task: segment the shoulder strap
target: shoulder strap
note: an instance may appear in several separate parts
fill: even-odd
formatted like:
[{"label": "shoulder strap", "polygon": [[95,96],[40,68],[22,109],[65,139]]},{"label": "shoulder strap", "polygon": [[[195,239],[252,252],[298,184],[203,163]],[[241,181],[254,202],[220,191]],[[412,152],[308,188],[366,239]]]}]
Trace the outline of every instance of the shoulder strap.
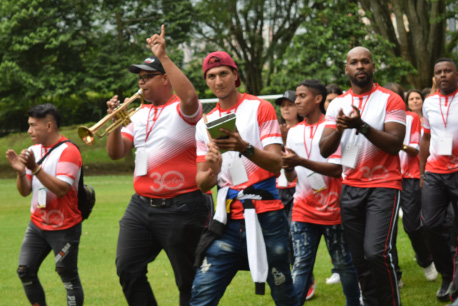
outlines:
[{"label": "shoulder strap", "polygon": [[58,147],[62,144],[68,142],[74,143],[73,142],[69,140],[65,140],[63,141],[58,143],[51,148],[37,163],[39,165],[41,165],[44,160],[54,149]]}]

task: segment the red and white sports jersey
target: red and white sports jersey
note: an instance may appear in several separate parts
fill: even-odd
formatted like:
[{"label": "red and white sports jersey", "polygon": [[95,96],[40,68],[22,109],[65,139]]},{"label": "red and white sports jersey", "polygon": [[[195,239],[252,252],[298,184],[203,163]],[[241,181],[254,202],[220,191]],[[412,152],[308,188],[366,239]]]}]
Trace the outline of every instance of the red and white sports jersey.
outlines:
[{"label": "red and white sports jersey", "polygon": [[136,149],[145,148],[147,152],[148,164],[147,175],[139,176],[134,171],[134,188],[137,194],[147,197],[156,198],[171,198],[181,194],[198,190],[195,179],[196,173],[196,156],[195,125],[202,116],[202,107],[200,103],[198,111],[193,116],[186,116],[181,112],[179,96],[173,95],[165,105],[155,107],[151,104],[143,105],[141,109],[131,117],[132,123],[122,129],[122,136],[132,141]]},{"label": "red and white sports jersey", "polygon": [[[40,188],[45,188],[35,175],[34,177],[30,170],[26,169],[27,178],[32,181],[31,220],[38,228],[48,231],[63,230],[74,226],[82,221],[82,217],[78,207],[78,186],[82,161],[81,154],[76,146],[68,142],[62,144],[51,152],[41,164],[42,171],[67,183],[71,186],[65,196],[59,198],[53,193],[46,189],[46,208],[38,208],[38,194]],[[40,143],[32,146],[27,149],[33,151],[37,163],[55,144],[44,148]],[[61,142],[68,139],[62,136],[58,142]]]},{"label": "red and white sports jersey", "polygon": [[[406,114],[406,131],[404,140],[403,144],[419,150],[420,146],[419,146],[421,134],[421,125],[420,120],[417,114],[413,112],[407,111]],[[406,152],[401,150],[399,154],[401,165],[401,173],[403,178],[413,178],[420,179],[419,160],[419,153],[415,156],[409,156]]]},{"label": "red and white sports jersey", "polygon": [[[340,204],[339,200],[342,186],[342,178],[334,178],[329,176],[321,175],[327,188],[320,191],[315,191],[312,187],[308,178],[315,172],[302,166],[296,166],[295,170],[297,174],[297,182],[292,215],[292,220],[295,221],[326,225],[335,225],[341,223],[340,210]],[[288,133],[287,142],[287,147],[291,149],[301,157],[312,161],[339,164],[341,163],[340,154],[340,148],[328,158],[324,158],[320,153],[319,144],[325,125],[325,121],[321,120],[317,124],[309,125],[305,121],[291,128]]]},{"label": "red and white sports jersey", "polygon": [[[447,96],[441,95],[439,91],[425,99],[423,106],[424,128],[424,133],[429,133],[431,136],[429,151],[430,151],[430,155],[427,160],[425,170],[434,173],[453,173],[458,171],[458,119],[456,115],[458,112],[458,90]],[[452,155],[448,156],[444,155],[438,155],[439,140],[451,135],[452,139]]]},{"label": "red and white sports jersey", "polygon": [[[341,140],[341,147],[343,151],[349,145],[357,145],[359,148],[355,169],[344,166],[344,179],[343,183],[354,187],[369,188],[380,187],[402,189],[399,155],[394,156],[389,154],[373,145],[366,137],[360,134],[356,135],[356,129],[346,129],[343,133]],[[341,109],[348,116],[352,110],[352,105],[356,106],[360,111],[362,120],[369,124],[373,128],[383,131],[385,123],[394,122],[405,125],[406,117],[406,109],[405,104],[399,96],[390,90],[381,87],[377,84],[374,84],[374,88],[369,92],[359,95],[354,94],[351,89],[331,102],[327,110],[326,117],[326,127],[328,127],[336,129],[336,119]]]},{"label": "red and white sports jersey", "polygon": [[[224,110],[220,108],[219,104],[211,111],[206,115],[209,122],[231,113],[236,113],[236,126],[241,138],[261,150],[267,146],[273,144],[283,145],[279,126],[274,108],[269,102],[248,94],[240,94],[239,98],[236,104],[229,109]],[[240,158],[239,152],[229,151],[222,154],[223,159],[221,171],[218,177],[218,186],[223,187],[229,187],[238,190],[242,190],[249,186],[275,176],[274,174],[259,167],[244,156],[241,157],[250,181],[236,186],[233,185],[229,170],[229,166],[233,160]],[[205,162],[205,157],[208,149],[206,145],[209,141],[206,127],[202,119],[197,125],[196,137],[197,141],[197,162]],[[257,213],[282,209],[283,205],[280,200],[266,201],[257,201],[253,201]],[[243,208],[241,202],[237,200],[232,203],[231,208],[232,212],[231,219],[243,219]]]}]

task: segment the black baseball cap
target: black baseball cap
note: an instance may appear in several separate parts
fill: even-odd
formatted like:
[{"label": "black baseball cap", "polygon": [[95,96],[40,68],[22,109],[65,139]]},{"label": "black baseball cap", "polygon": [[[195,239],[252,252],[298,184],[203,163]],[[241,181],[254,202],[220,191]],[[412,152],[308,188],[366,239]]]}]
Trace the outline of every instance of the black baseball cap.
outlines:
[{"label": "black baseball cap", "polygon": [[161,63],[158,58],[154,56],[149,56],[151,57],[146,58],[142,64],[134,65],[129,66],[128,69],[130,72],[138,74],[141,70],[150,71],[158,71],[164,74],[165,74],[165,71]]},{"label": "black baseball cap", "polygon": [[275,100],[275,104],[281,106],[283,99],[286,99],[292,102],[293,103],[295,103],[296,97],[295,91],[291,90],[287,90],[283,95],[283,96]]}]

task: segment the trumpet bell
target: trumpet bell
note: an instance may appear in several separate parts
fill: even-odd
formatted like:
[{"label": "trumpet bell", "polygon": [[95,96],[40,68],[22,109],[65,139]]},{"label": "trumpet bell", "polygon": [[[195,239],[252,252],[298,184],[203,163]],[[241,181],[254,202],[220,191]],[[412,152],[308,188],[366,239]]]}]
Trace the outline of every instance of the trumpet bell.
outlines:
[{"label": "trumpet bell", "polygon": [[88,128],[84,126],[80,126],[78,129],[78,134],[80,138],[85,144],[89,145],[93,145],[95,140],[94,133]]},{"label": "trumpet bell", "polygon": [[[137,93],[107,115],[94,125],[92,127],[88,128],[84,126],[80,126],[78,129],[78,134],[82,141],[86,144],[91,145],[94,143],[95,137],[101,138],[108,135],[121,126],[127,126],[131,122],[130,117],[138,111],[142,107],[144,102],[142,95],[142,91],[140,88]],[[138,108],[128,110],[127,107],[138,98],[142,101]],[[102,128],[107,122],[112,121],[112,119],[116,120],[104,130],[106,131],[101,131]]]}]

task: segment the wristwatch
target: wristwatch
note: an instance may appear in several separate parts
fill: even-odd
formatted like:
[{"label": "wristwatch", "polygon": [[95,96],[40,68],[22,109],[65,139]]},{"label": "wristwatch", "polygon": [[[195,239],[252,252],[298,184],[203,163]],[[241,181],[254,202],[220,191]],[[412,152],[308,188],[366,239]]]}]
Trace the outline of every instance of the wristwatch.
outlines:
[{"label": "wristwatch", "polygon": [[254,155],[255,151],[255,147],[253,145],[249,144],[248,145],[242,153],[241,151],[241,154],[248,158],[250,158]]},{"label": "wristwatch", "polygon": [[362,135],[366,135],[368,132],[370,127],[367,123],[363,121],[363,124],[357,129],[359,133],[364,134]]}]

